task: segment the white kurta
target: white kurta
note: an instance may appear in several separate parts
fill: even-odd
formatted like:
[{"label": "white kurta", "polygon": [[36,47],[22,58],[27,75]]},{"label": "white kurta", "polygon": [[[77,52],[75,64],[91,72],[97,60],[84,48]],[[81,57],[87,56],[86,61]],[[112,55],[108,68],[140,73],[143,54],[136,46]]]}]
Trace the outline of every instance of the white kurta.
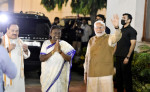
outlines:
[{"label": "white kurta", "polygon": [[110,76],[96,77],[87,77],[87,88],[86,92],[114,92],[113,89],[114,89],[113,86],[113,77],[111,74]]},{"label": "white kurta", "polygon": [[[12,80],[12,85],[10,85],[10,81],[8,77],[6,79],[6,83],[5,92],[25,92],[25,84],[24,77],[25,76],[21,77],[21,68],[22,66],[24,70],[24,61],[20,59],[26,58],[25,59],[29,57],[30,56],[30,52],[28,49],[28,55],[27,55],[23,52],[21,52],[22,46],[20,46],[20,44],[18,40],[20,40],[22,45],[23,43],[20,39],[14,39],[16,40],[10,39],[10,44],[12,43],[16,44],[15,50],[14,48],[11,52],[11,58],[12,60],[15,64],[17,68],[17,73],[16,78]],[[5,39],[5,43],[6,47],[5,45],[6,49],[9,45],[7,41],[7,39]],[[4,37],[6,38],[8,36]]]},{"label": "white kurta", "polygon": [[[113,86],[113,75],[108,75],[110,76],[95,77],[88,77],[87,75],[87,88],[86,92],[114,92],[113,89],[114,91]],[[119,41],[122,36],[121,32],[122,31],[118,30],[114,32],[116,33],[114,34],[109,35],[108,43],[110,45],[108,46],[115,47],[116,43]],[[85,62],[83,66],[84,66],[84,73],[87,73],[88,76],[89,65],[90,63],[89,64],[90,59],[89,57],[91,53],[90,52],[90,47],[89,44],[87,48]]]}]

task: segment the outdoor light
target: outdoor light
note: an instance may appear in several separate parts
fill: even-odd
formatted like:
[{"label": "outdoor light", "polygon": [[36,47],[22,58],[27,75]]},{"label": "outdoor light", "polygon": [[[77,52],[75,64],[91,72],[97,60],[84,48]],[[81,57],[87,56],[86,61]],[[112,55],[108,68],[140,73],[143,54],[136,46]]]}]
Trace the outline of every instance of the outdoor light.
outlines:
[{"label": "outdoor light", "polygon": [[7,15],[3,14],[1,14],[0,17],[0,22],[6,23],[8,20],[8,19]]}]

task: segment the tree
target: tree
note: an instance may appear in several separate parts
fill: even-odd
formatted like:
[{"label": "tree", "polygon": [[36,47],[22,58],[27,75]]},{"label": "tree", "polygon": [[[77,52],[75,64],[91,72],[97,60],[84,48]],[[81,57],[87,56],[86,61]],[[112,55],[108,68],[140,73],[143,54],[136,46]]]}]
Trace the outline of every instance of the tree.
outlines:
[{"label": "tree", "polygon": [[83,14],[84,16],[88,14],[90,14],[92,24],[94,24],[96,15],[99,8],[100,9],[101,9],[107,6],[106,5],[107,0],[72,0],[71,4],[72,10],[73,13],[77,13],[78,11],[79,14]]},{"label": "tree", "polygon": [[58,9],[61,10],[62,9],[62,5],[65,4],[66,5],[68,1],[69,0],[41,0],[41,4],[43,4],[47,11],[55,10],[53,9],[57,6],[55,5],[58,5]]},{"label": "tree", "polygon": [[[96,15],[99,8],[100,9],[101,9],[107,6],[106,5],[107,0],[72,0],[71,5],[72,9],[72,13],[83,14],[85,16],[88,14],[90,14],[92,24],[94,24]],[[61,9],[63,4],[67,4],[68,0],[42,0],[41,3],[42,4],[43,4],[48,11],[49,11],[53,10],[56,6],[57,5],[58,5],[58,9]]]}]

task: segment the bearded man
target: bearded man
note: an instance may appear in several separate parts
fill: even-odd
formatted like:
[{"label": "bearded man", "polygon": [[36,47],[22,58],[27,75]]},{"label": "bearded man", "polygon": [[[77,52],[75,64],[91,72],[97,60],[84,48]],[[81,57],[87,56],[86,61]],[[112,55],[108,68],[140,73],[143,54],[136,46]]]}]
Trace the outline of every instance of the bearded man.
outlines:
[{"label": "bearded man", "polygon": [[94,23],[94,30],[96,35],[89,40],[87,49],[85,58],[84,69],[84,82],[87,83],[87,92],[113,92],[113,73],[114,75],[113,59],[114,47],[117,42],[118,42],[122,35],[120,30],[119,27],[119,19],[118,15],[114,15],[114,19],[112,19],[112,23],[116,29],[115,34],[109,35],[105,33],[105,27],[106,27],[104,22],[99,20]]}]

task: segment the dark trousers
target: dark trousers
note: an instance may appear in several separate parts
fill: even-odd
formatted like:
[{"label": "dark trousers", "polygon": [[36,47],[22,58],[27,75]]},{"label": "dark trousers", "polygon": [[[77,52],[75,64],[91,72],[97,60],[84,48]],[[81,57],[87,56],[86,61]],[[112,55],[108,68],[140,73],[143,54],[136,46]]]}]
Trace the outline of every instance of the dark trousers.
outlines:
[{"label": "dark trousers", "polygon": [[132,77],[131,66],[131,62],[133,58],[133,56],[131,56],[129,60],[128,64],[123,64],[123,60],[124,62],[125,57],[116,57],[116,78],[117,88],[117,92],[124,92],[124,87],[126,91],[127,92],[133,92],[132,89]]},{"label": "dark trousers", "polygon": [[82,42],[81,45],[82,43],[81,47],[82,46],[81,48],[87,47],[88,43],[89,42]]}]

